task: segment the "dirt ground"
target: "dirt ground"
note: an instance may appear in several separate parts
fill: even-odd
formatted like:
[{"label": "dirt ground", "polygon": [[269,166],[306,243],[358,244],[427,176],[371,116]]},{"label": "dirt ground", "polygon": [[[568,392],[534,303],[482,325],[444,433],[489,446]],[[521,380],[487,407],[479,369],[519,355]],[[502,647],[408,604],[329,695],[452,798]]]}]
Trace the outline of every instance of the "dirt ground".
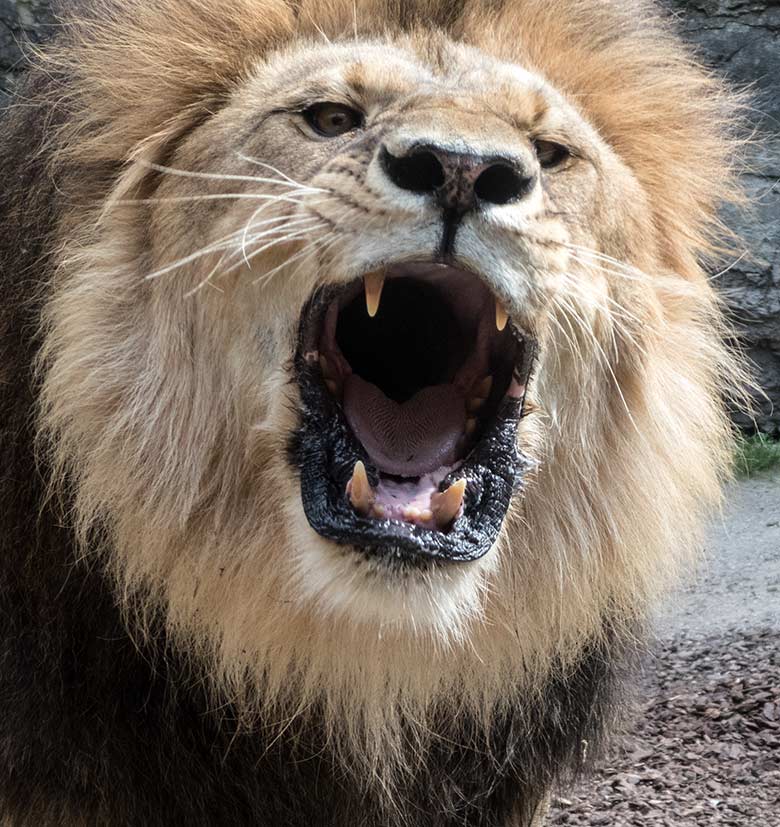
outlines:
[{"label": "dirt ground", "polygon": [[705,825],[737,825],[741,827],[780,827],[780,475],[736,482],[731,488],[723,516],[711,526],[706,562],[696,579],[680,591],[661,612],[657,621],[658,639],[640,677],[640,690],[622,733],[592,776],[575,789],[555,798],[550,825],[629,827],[699,827]]}]

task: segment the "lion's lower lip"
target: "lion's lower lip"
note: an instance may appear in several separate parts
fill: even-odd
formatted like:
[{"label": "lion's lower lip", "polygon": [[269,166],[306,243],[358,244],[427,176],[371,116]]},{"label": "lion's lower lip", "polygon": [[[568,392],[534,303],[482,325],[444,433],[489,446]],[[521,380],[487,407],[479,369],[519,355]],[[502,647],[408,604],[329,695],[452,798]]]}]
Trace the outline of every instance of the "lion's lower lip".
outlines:
[{"label": "lion's lower lip", "polygon": [[[516,428],[522,416],[524,391],[533,360],[534,344],[511,326],[502,325],[494,297],[476,276],[464,271],[421,264],[392,267],[380,297],[367,280],[365,299],[360,283],[317,292],[303,313],[296,368],[303,404],[300,428],[293,450],[300,467],[303,508],[313,529],[328,539],[379,554],[393,553],[451,560],[473,560],[485,555],[495,542],[510,500],[529,463],[516,449]],[[407,370],[410,358],[418,360]]]}]

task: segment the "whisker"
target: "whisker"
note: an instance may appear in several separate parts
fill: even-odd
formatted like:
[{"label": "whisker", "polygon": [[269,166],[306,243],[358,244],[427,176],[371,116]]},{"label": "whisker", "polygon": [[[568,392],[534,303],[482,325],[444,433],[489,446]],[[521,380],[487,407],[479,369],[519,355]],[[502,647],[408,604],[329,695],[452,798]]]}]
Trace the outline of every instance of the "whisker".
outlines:
[{"label": "whisker", "polygon": [[[589,339],[598,351],[599,359],[602,366],[606,369],[610,376],[631,424],[639,437],[645,439],[634,419],[608,357],[597,337],[581,317],[577,314],[575,309],[569,303],[568,308],[578,323],[582,331],[586,333]],[[566,299],[559,295],[555,299]]]},{"label": "whisker", "polygon": [[231,240],[237,235],[239,231],[234,232],[220,240],[212,243],[201,249],[155,271],[145,276],[144,280],[153,280],[184,265],[210,254],[230,246]]},{"label": "whisker", "polygon": [[217,263],[210,271],[204,279],[194,288],[188,291],[184,295],[185,299],[189,298],[196,294],[205,286],[209,284],[212,278],[217,272],[222,265],[229,250],[226,250],[219,259]]},{"label": "whisker", "polygon": [[310,233],[317,230],[319,226],[315,225],[314,227],[304,227],[296,231],[279,236],[253,250],[245,260],[243,259],[223,272],[222,275],[226,275],[247,264],[262,253],[275,246],[288,242],[304,238]]},{"label": "whisker", "polygon": [[562,318],[566,323],[569,329],[569,333],[566,332],[560,320],[553,314],[549,317],[556,324],[568,343],[571,352],[576,354],[579,361],[583,363],[584,359],[582,351],[582,347],[577,339],[577,335],[569,319],[569,315],[567,310],[561,302],[559,296],[554,296],[553,302],[560,312]]},{"label": "whisker", "polygon": [[[317,244],[307,245],[313,247],[310,254],[320,253],[325,248],[333,243],[338,237],[336,233],[326,233],[325,235],[315,240]],[[301,269],[309,256],[295,256],[300,259],[290,274],[290,279],[296,279]],[[266,277],[263,283],[267,284],[268,280],[273,277],[274,273],[270,272]],[[308,252],[307,248],[303,248],[301,252],[305,251]]]},{"label": "whisker", "polygon": [[579,254],[572,254],[572,260],[584,266],[592,268],[597,271],[609,275],[613,275],[628,281],[644,281],[645,277],[638,277],[630,273],[623,270],[618,270],[613,267],[607,267],[595,261],[582,258]]},{"label": "whisker", "polygon": [[[555,314],[551,314],[549,318],[556,326],[568,343],[570,349],[573,354],[576,353],[577,357],[581,360],[583,359],[581,349],[578,343],[576,343],[576,337],[571,338],[574,334],[570,326],[571,337],[563,327],[561,321],[557,318]],[[557,302],[554,298],[554,302],[560,311],[562,308],[556,304]],[[558,358],[556,348],[556,359]],[[564,311],[561,315],[566,315]]]},{"label": "whisker", "polygon": [[264,183],[289,187],[302,188],[313,191],[324,191],[319,188],[307,187],[296,182],[290,181],[290,182],[277,179],[272,179],[256,176],[218,173],[212,173],[187,170],[182,170],[149,162],[142,162],[151,169],[180,177],[212,180],[229,181],[241,181],[253,183]]},{"label": "whisker", "polygon": [[272,202],[284,202],[298,204],[304,203],[288,195],[272,195],[257,193],[222,193],[218,194],[203,194],[188,196],[165,196],[140,199],[119,199],[108,202],[106,209],[110,209],[113,205],[139,205],[163,203],[181,203],[223,200],[260,200]]},{"label": "whisker", "polygon": [[251,156],[249,156],[239,152],[237,156],[239,159],[262,168],[267,169],[279,176],[283,179],[293,184],[298,184],[298,182],[282,171],[275,167],[269,164]]},{"label": "whisker", "polygon": [[[295,213],[291,216],[276,216],[261,222],[253,223],[253,219],[265,208],[278,201],[300,204],[287,196],[274,197],[254,212],[248,224],[190,254],[185,256],[146,275],[144,280],[153,280],[157,278],[203,257],[222,250],[231,248],[234,243],[238,243],[238,252],[244,250],[246,228],[253,229],[272,224],[279,224],[282,226],[272,227],[274,232],[284,231],[283,221],[291,221],[304,223],[303,219],[315,221],[315,216],[301,216]],[[257,239],[271,233],[267,230],[257,234]],[[247,233],[245,241],[251,241],[252,239]],[[321,200],[313,203],[323,203]]]},{"label": "whisker", "polygon": [[[322,262],[326,256],[339,241],[343,240],[343,234],[331,230],[323,236],[323,242],[320,248],[317,249],[318,260]],[[324,285],[327,281],[327,277],[324,272],[320,269],[320,283]]]},{"label": "whisker", "polygon": [[[230,245],[226,245],[226,248],[215,266],[203,282],[207,282],[215,275],[217,270],[236,256],[241,256],[241,248],[231,249]],[[273,239],[265,245],[256,251],[258,254],[272,247],[277,244],[297,237],[291,234],[286,234]],[[228,275],[243,266],[244,260],[238,262],[219,272],[220,277]]]},{"label": "whisker", "polygon": [[[311,216],[304,216],[294,219],[289,219],[279,226],[271,228],[260,233],[254,233],[249,237],[250,224],[247,224],[242,235],[240,247],[244,261],[249,268],[250,264],[247,254],[247,241],[254,243],[261,238],[274,232],[286,231],[291,228],[318,221],[317,216]],[[250,227],[254,230],[254,224]]]},{"label": "whisker", "polygon": [[602,271],[634,280],[641,281],[649,280],[650,276],[638,268],[595,250],[566,242],[562,245],[574,253],[578,253],[580,257],[574,256],[580,263],[589,264],[588,260],[583,260],[581,256],[586,256],[611,265],[618,269],[613,270],[601,267]]},{"label": "whisker", "polygon": [[633,322],[635,327],[641,329],[643,322],[609,294],[608,292],[599,297],[607,302],[612,308],[603,306],[601,301],[594,302],[592,297],[585,291],[581,285],[569,276],[565,276],[565,283],[570,295],[576,296],[578,301],[593,308],[609,321],[613,347],[617,348],[615,337],[616,330],[644,355],[647,355],[645,348],[636,338],[635,331],[628,326],[627,322]]},{"label": "whisker", "polygon": [[247,254],[247,242],[254,244],[262,239],[271,236],[276,236],[283,235],[290,230],[297,232],[309,229],[305,226],[318,220],[313,216],[304,216],[293,220],[289,220],[275,227],[270,227],[257,233],[247,234],[248,226],[242,235],[240,244],[238,246],[238,251],[247,267],[251,266],[249,262],[250,257]]},{"label": "whisker", "polygon": [[327,235],[322,238],[318,238],[306,245],[297,253],[291,258],[283,262],[269,271],[263,274],[252,283],[256,285],[261,283],[265,286],[272,277],[272,276],[285,267],[288,266],[307,253],[312,248],[317,246],[323,242],[323,238],[327,238]]},{"label": "whisker", "polygon": [[276,245],[290,240],[294,240],[303,237],[317,227],[311,227],[305,226],[293,230],[292,232],[286,232],[283,227],[281,234],[275,237],[258,247],[253,249],[248,256],[242,254],[242,261],[239,262],[226,272],[230,272],[244,265],[251,269],[251,261],[258,255]]},{"label": "whisker", "polygon": [[[242,240],[242,248],[245,256],[246,244],[246,238],[251,227],[260,226],[255,224],[255,218],[267,208],[270,204],[264,204],[257,208],[247,222],[244,228]],[[316,210],[311,209],[315,206],[328,202],[330,198],[324,198],[312,202],[308,202],[303,205],[305,210],[310,214],[312,218],[320,218]],[[282,217],[291,219],[297,216],[284,216]]]},{"label": "whisker", "polygon": [[[279,169],[267,163],[241,153],[236,154],[242,160],[246,162],[268,170],[279,176],[285,181],[292,185],[307,188],[313,188],[309,185],[303,184],[297,181]],[[324,192],[328,190],[323,189],[321,190]],[[312,189],[321,189],[316,187]],[[271,179],[277,181],[279,179]]]},{"label": "whisker", "polygon": [[745,250],[742,254],[724,269],[719,272],[712,275],[707,279],[710,281],[714,281],[723,276],[729,272],[735,267],[747,256],[749,251]]}]

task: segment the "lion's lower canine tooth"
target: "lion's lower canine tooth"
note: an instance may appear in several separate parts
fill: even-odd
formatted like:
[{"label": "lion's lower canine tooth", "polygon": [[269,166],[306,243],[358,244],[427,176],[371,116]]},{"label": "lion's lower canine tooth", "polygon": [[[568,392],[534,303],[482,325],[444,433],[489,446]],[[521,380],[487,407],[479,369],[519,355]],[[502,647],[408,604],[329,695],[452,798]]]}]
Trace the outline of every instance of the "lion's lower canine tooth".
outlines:
[{"label": "lion's lower canine tooth", "polygon": [[363,516],[369,515],[374,498],[374,493],[369,483],[365,467],[362,461],[357,461],[355,465],[352,478],[347,486],[347,491],[351,502],[356,511]]},{"label": "lion's lower canine tooth", "polygon": [[496,326],[499,332],[503,331],[505,329],[508,319],[508,313],[498,300],[496,300]]},{"label": "lion's lower canine tooth", "polygon": [[444,492],[440,494],[434,495],[431,502],[433,514],[438,528],[446,528],[458,515],[463,504],[463,500],[467,482],[464,478],[454,483]]},{"label": "lion's lower canine tooth", "polygon": [[373,318],[378,311],[385,278],[383,271],[378,271],[364,275],[364,283],[367,311],[369,316]]}]

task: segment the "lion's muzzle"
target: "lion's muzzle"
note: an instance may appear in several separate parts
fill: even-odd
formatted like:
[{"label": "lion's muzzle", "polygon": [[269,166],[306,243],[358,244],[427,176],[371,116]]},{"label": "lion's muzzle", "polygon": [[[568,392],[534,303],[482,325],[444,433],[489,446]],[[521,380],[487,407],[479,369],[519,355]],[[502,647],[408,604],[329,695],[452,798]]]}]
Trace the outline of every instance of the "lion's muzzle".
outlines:
[{"label": "lion's muzzle", "polygon": [[346,286],[317,292],[303,313],[296,367],[303,401],[302,424],[294,450],[300,464],[303,505],[310,524],[322,537],[375,554],[411,557],[417,560],[475,560],[487,553],[497,538],[510,500],[529,464],[516,447],[516,430],[521,417],[535,349],[533,339],[519,330],[479,275],[448,265],[423,262],[391,265]]}]

